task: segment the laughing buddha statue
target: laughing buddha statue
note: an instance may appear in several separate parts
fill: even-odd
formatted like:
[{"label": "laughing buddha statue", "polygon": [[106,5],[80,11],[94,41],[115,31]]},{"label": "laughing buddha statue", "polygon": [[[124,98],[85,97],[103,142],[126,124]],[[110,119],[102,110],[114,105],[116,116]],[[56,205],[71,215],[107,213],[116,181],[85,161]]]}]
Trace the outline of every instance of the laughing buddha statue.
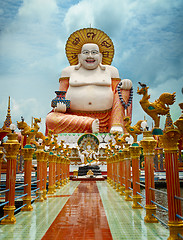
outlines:
[{"label": "laughing buddha statue", "polygon": [[[124,125],[123,120],[124,116],[131,116],[132,108],[131,102],[132,100],[132,82],[128,79],[121,80],[117,69],[110,65],[112,61],[114,53],[114,47],[112,41],[105,33],[100,30],[91,28],[85,28],[72,33],[67,42],[66,47],[66,54],[71,66],[64,68],[61,74],[59,92],[63,94],[64,92],[64,101],[58,101],[46,118],[46,128],[54,131],[54,133],[89,133],[106,132],[115,133],[113,132],[123,133]],[[69,101],[69,105],[65,103]]]}]

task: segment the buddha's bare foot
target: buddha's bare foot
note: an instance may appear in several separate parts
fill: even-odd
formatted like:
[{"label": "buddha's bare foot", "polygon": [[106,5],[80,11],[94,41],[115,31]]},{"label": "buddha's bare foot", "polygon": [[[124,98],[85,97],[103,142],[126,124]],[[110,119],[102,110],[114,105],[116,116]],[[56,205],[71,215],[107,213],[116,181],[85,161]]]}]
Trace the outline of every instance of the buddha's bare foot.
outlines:
[{"label": "buddha's bare foot", "polygon": [[95,119],[92,124],[92,132],[94,133],[98,133],[99,131],[99,120],[97,119]]},{"label": "buddha's bare foot", "polygon": [[120,126],[112,126],[110,130],[110,133],[113,133],[118,132],[119,134],[123,134],[123,128]]}]

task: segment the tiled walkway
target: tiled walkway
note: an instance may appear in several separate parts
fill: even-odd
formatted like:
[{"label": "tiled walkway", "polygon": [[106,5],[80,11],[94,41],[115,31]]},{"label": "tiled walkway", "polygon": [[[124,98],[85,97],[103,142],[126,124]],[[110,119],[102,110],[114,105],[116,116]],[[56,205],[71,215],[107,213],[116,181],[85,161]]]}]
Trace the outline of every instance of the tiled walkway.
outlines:
[{"label": "tiled walkway", "polygon": [[44,236],[43,240],[55,239],[56,240],[64,239],[65,240],[88,240],[95,239],[108,240],[112,240],[112,236],[110,230],[106,216],[97,186],[95,182],[81,182],[73,194],[67,202]]},{"label": "tiled walkway", "polygon": [[[132,203],[124,201],[124,197],[121,196],[105,182],[80,182],[71,182],[58,191],[52,196],[50,196],[47,200],[42,203],[33,203],[34,210],[31,212],[21,212],[16,215],[17,223],[14,225],[0,225],[0,239],[4,240],[5,239],[22,240],[27,239],[31,240],[38,239],[59,239],[64,240],[69,239],[80,240],[78,239],[103,240],[111,239],[118,240],[123,239],[150,240],[167,239],[169,235],[169,231],[160,224],[148,224],[144,223],[145,212],[143,209],[139,210],[135,210],[131,208]],[[65,231],[66,235],[61,235]],[[48,235],[53,232],[53,235]]]}]

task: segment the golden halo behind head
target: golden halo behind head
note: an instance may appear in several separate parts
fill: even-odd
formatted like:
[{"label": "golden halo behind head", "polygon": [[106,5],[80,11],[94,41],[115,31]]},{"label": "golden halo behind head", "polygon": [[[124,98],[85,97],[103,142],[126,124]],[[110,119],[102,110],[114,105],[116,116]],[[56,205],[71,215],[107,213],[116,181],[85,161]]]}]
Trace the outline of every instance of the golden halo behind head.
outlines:
[{"label": "golden halo behind head", "polygon": [[98,45],[99,49],[102,54],[103,58],[102,59],[102,64],[106,65],[110,65],[112,61],[114,54],[114,48],[113,43],[109,36],[102,31],[98,29],[92,28],[86,28],[78,30],[71,34],[67,41],[66,46],[66,54],[70,65],[77,65],[78,63],[78,56],[81,52],[82,46],[87,43],[94,43]]}]

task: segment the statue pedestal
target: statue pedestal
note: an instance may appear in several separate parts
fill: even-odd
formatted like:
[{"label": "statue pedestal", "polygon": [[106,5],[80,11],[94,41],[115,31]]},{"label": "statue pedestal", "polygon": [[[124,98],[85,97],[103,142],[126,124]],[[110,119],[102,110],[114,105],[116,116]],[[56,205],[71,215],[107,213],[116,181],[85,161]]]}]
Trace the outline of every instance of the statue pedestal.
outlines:
[{"label": "statue pedestal", "polygon": [[78,176],[83,176],[87,175],[87,173],[90,169],[93,173],[95,177],[96,176],[102,175],[100,168],[98,165],[92,165],[94,166],[90,165],[86,165],[86,166],[79,167],[78,172]]}]

